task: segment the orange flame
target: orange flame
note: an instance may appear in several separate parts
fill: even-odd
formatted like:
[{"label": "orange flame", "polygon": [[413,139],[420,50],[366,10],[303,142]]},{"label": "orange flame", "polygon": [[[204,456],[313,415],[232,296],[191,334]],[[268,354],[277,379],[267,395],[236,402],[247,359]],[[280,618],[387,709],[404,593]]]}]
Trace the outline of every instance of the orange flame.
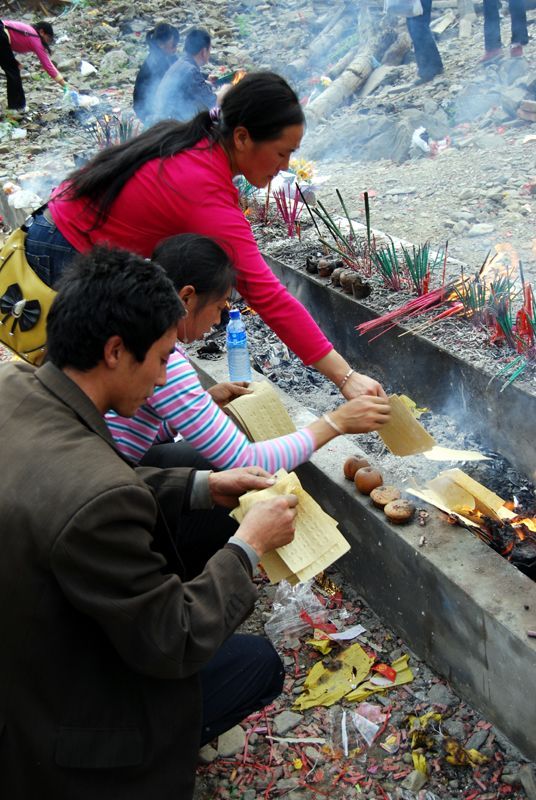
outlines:
[{"label": "orange flame", "polygon": [[240,70],[236,71],[231,82],[233,86],[237,84],[244,78],[247,73],[245,70]]}]

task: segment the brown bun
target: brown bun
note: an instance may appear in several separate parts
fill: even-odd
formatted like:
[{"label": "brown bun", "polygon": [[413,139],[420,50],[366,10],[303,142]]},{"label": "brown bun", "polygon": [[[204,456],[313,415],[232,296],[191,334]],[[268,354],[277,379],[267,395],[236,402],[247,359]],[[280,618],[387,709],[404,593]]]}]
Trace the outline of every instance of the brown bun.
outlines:
[{"label": "brown bun", "polygon": [[384,512],[390,521],[395,524],[402,524],[408,522],[413,517],[415,510],[414,505],[407,500],[399,499],[386,504],[384,508]]},{"label": "brown bun", "polygon": [[394,486],[388,485],[381,485],[371,491],[370,496],[375,506],[382,509],[389,503],[400,499],[401,493],[399,489]]},{"label": "brown bun", "polygon": [[372,490],[383,484],[383,479],[380,472],[371,466],[358,469],[355,475],[354,481],[357,489],[364,494],[369,495]]},{"label": "brown bun", "polygon": [[369,462],[365,458],[354,456],[350,456],[345,462],[343,466],[344,475],[346,479],[350,480],[354,480],[355,475],[358,469],[365,467],[370,466]]}]

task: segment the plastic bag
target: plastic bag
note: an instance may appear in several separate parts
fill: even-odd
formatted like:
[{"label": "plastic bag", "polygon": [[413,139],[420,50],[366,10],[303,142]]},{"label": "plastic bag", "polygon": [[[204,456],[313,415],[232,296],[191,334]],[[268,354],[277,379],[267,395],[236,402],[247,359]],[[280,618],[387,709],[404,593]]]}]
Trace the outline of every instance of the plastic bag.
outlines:
[{"label": "plastic bag", "polygon": [[398,16],[411,17],[421,16],[423,13],[423,9],[421,0],[385,0],[384,9],[385,13],[387,13]]},{"label": "plastic bag", "polygon": [[306,613],[313,622],[323,623],[327,621],[328,612],[318,599],[312,590],[312,581],[297,584],[293,587],[286,581],[280,581],[273,601],[272,614],[265,624],[265,631],[275,647],[280,646],[292,639],[300,636],[311,629],[309,621],[303,618],[302,612]]}]

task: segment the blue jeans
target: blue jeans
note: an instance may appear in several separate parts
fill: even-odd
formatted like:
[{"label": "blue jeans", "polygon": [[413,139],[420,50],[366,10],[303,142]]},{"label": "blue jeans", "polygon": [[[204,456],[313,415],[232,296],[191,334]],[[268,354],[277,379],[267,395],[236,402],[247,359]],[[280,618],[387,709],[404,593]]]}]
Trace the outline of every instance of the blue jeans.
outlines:
[{"label": "blue jeans", "polygon": [[435,40],[430,28],[432,0],[421,0],[423,9],[423,14],[419,16],[407,18],[407,27],[413,44],[419,77],[423,80],[427,81],[443,71],[443,65],[439,51]]},{"label": "blue jeans", "polygon": [[284,669],[280,658],[270,642],[260,636],[234,634],[222,645],[215,655],[201,671],[203,710],[201,745],[205,744],[217,736],[240,722],[250,714],[270,704],[282,691],[284,678]]},{"label": "blue jeans", "polygon": [[67,241],[54,223],[48,221],[42,212],[34,217],[29,226],[25,242],[25,252],[28,263],[37,274],[41,280],[49,286],[54,287],[58,279],[77,253],[76,249]]},{"label": "blue jeans", "polygon": [[[488,52],[494,50],[500,49],[502,45],[500,27],[500,0],[484,0],[484,30],[485,50]],[[511,42],[514,44],[526,45],[528,42],[528,35],[525,0],[509,0],[509,9],[511,20]]]}]

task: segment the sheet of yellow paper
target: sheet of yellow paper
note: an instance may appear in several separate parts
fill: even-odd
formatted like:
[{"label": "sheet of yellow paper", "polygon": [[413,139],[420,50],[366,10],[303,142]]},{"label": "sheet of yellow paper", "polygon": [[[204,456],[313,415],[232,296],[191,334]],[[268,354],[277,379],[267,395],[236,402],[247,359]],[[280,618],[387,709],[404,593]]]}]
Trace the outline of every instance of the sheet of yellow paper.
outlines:
[{"label": "sheet of yellow paper", "polygon": [[[248,492],[240,498],[239,506],[230,513],[239,524],[253,504],[280,495],[295,494],[298,498],[295,535],[293,541],[275,551],[275,557],[270,553],[263,556],[262,563],[271,582],[276,583],[284,577],[292,583],[309,579],[323,570],[351,548],[338,529],[336,521],[324,512],[316,502],[302,487],[295,473],[288,474],[285,470],[280,470],[276,473],[277,483],[268,489]],[[295,575],[295,581],[288,575]]]},{"label": "sheet of yellow paper", "polygon": [[330,706],[337,702],[349,693],[366,678],[375,659],[367,654],[359,644],[354,644],[341,653],[332,661],[333,669],[325,667],[322,661],[317,662],[310,670],[304,683],[304,691],[296,700],[294,707],[301,710],[315,706]]},{"label": "sheet of yellow paper", "polygon": [[232,414],[236,414],[242,420],[250,434],[253,441],[262,441],[295,432],[296,428],[273,386],[268,381],[250,382],[251,394],[242,395],[229,403],[226,407]]},{"label": "sheet of yellow paper", "polygon": [[477,451],[462,450],[449,448],[435,445],[432,449],[423,453],[424,457],[432,461],[474,461],[489,460],[489,457],[487,457]]},{"label": "sheet of yellow paper", "polygon": [[447,473],[442,473],[435,478],[427,482],[427,489],[440,498],[441,503],[449,509],[458,513],[474,510],[476,506],[474,496],[455,482],[454,478]]},{"label": "sheet of yellow paper", "polygon": [[393,395],[389,398],[390,402],[391,417],[389,421],[379,429],[378,433],[388,448],[394,455],[403,456],[430,451],[436,444],[434,439],[415,418],[404,401],[398,395]]},{"label": "sheet of yellow paper", "polygon": [[413,681],[414,676],[409,666],[409,655],[405,654],[390,664],[395,670],[397,674],[395,680],[391,686],[378,686],[367,681],[363,683],[345,696],[345,700],[361,702],[373,694],[387,691],[391,689]]},{"label": "sheet of yellow paper", "polygon": [[465,473],[461,469],[454,468],[441,474],[448,476],[461,487],[472,494],[475,500],[476,508],[483,513],[490,516],[497,516],[499,511],[504,505],[504,500]]},{"label": "sheet of yellow paper", "polygon": [[477,528],[478,525],[463,515],[453,511],[453,510],[442,503],[440,497],[429,489],[422,489],[420,490],[412,488],[407,488],[406,492],[411,495],[416,497],[432,505],[447,514],[454,514],[465,524]]}]

